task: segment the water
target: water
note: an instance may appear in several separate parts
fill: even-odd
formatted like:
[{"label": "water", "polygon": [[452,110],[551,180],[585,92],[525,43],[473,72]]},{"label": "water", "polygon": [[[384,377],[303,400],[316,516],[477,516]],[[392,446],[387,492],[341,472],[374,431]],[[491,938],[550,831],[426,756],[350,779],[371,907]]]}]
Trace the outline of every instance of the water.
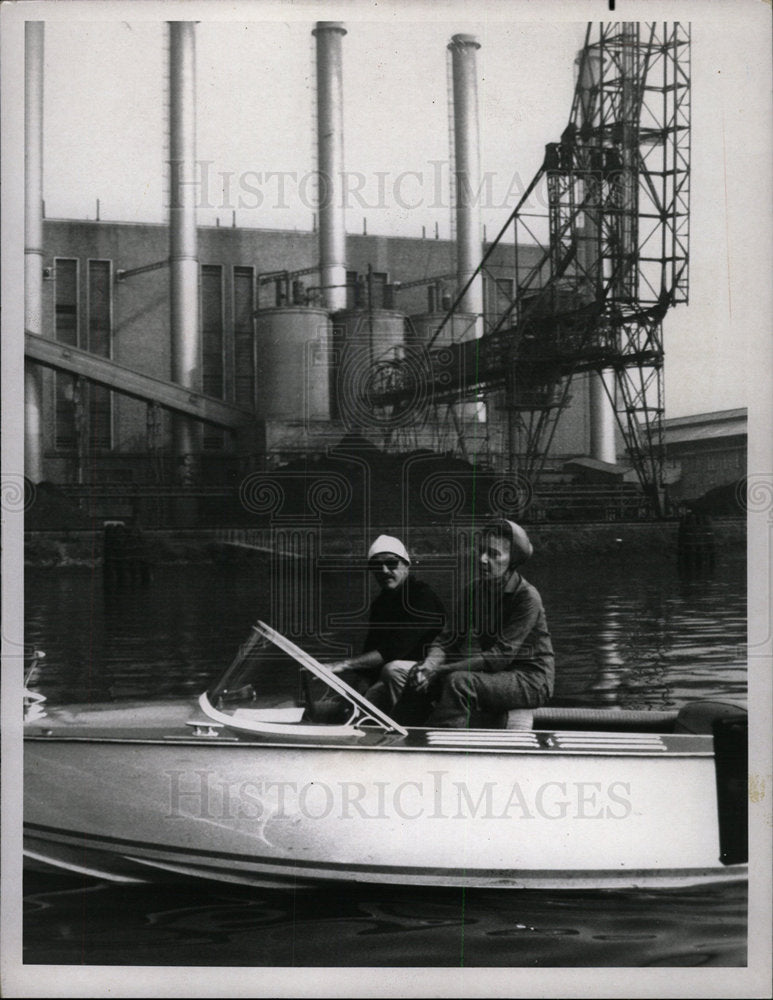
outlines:
[{"label": "water", "polygon": [[300,892],[200,887],[195,884],[120,886],[69,877],[25,876],[25,961],[31,963],[117,965],[249,966],[568,967],[744,966],[746,959],[746,889],[742,886],[686,890],[578,892],[495,891],[344,886],[340,888]]},{"label": "water", "polygon": [[[746,885],[651,891],[535,892],[351,886],[296,892],[192,884],[120,886],[77,877],[28,873],[25,877],[25,961],[30,963],[237,966],[486,966],[543,967],[744,966],[746,959]],[[532,565],[527,575],[542,593],[557,654],[557,699],[574,703],[671,709],[697,697],[745,702],[746,691],[745,649],[746,629],[745,564],[740,555],[725,551],[712,578],[681,580],[667,554],[592,559],[582,553]],[[225,667],[256,618],[272,621],[268,561],[257,558],[238,564],[162,567],[149,588],[103,593],[100,573],[80,568],[26,571],[27,640],[47,651],[40,682],[51,703],[196,694]],[[362,607],[366,596],[363,582],[342,576],[324,588],[321,612]],[[356,645],[363,629],[350,622],[337,636]],[[424,573],[443,597],[444,580]]]}]

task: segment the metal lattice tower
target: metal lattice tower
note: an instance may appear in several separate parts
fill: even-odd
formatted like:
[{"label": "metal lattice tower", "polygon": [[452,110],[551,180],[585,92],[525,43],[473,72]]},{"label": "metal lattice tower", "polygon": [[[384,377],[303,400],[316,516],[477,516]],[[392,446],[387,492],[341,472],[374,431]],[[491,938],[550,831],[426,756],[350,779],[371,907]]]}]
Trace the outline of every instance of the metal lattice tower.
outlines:
[{"label": "metal lattice tower", "polygon": [[[612,22],[589,26],[577,63],[577,80],[569,121],[558,142],[547,144],[543,165],[482,260],[478,270],[493,282],[504,275],[500,263],[494,272],[489,263],[497,247],[512,240],[513,296],[490,315],[482,338],[443,345],[443,326],[451,330],[463,288],[422,358],[407,359],[393,374],[389,398],[396,402],[423,390],[427,407],[442,423],[441,410],[453,413],[458,438],[467,432],[458,405],[471,400],[504,398],[507,416],[506,445],[509,469],[535,481],[543,468],[558,419],[569,402],[572,376],[593,370],[606,376],[605,383],[631,461],[657,513],[662,511],[663,435],[663,317],[670,306],[688,302],[690,47],[689,24]],[[539,185],[547,186],[547,208],[533,211],[530,198]],[[424,385],[417,386],[417,368]]]}]

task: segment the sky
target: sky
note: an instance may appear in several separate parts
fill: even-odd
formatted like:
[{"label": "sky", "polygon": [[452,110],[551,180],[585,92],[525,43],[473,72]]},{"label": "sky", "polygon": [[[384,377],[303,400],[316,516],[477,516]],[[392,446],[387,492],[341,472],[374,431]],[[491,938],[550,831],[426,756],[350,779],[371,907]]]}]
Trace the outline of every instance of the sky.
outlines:
[{"label": "sky", "polygon": [[[355,2],[324,7],[255,1],[245,4],[144,4],[47,5],[46,41],[44,197],[47,217],[94,218],[99,198],[101,219],[164,221],[166,213],[166,10],[197,14],[197,157],[200,163],[199,223],[245,226],[309,230],[315,207],[314,169],[313,26],[318,17],[343,19],[349,32],[343,41],[345,167],[348,176],[347,231],[392,235],[450,234],[447,42],[459,31],[479,37],[481,163],[486,182],[482,221],[489,239],[498,231],[541,163],[545,142],[556,141],[568,120],[574,84],[574,59],[585,33],[584,10],[596,16],[600,4],[574,3],[570,21],[560,5],[541,4],[541,20],[533,4],[477,4],[477,20],[469,20],[470,6]],[[769,22],[759,16],[756,1],[693,0],[689,9],[692,22],[691,304],[671,310],[664,325],[666,416],[749,406],[770,388],[757,382],[769,371],[771,163]],[[642,4],[620,2],[619,17],[642,16]],[[673,13],[655,0],[648,0],[646,17]]]},{"label": "sky", "polygon": [[[361,231],[364,216],[370,233],[418,235],[438,224],[441,236],[449,236],[449,141],[446,62],[448,41],[459,30],[480,37],[479,66],[482,169],[491,176],[484,221],[490,229],[498,228],[540,165],[545,144],[565,126],[573,93],[573,59],[583,40],[586,25],[577,22],[546,31],[543,25],[450,21],[435,24],[350,22],[343,42],[345,159],[349,182],[347,221],[349,231]],[[231,222],[234,208],[240,226],[310,229],[312,225],[315,158],[312,22],[202,23],[197,28],[197,147],[201,180],[200,223]],[[48,216],[94,217],[99,197],[101,218],[165,220],[166,104],[166,30],[164,24],[120,22],[96,24],[66,22],[46,25],[46,207]],[[513,60],[513,53],[538,50],[544,63],[566,66],[555,86],[534,88],[534,62]]]}]

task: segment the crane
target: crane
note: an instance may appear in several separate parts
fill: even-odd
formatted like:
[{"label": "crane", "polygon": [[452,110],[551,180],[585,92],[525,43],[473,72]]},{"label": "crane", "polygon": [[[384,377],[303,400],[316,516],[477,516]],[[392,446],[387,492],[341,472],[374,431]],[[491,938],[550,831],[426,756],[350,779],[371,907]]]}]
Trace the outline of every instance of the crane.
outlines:
[{"label": "crane", "polygon": [[[463,456],[473,454],[465,437],[482,433],[461,416],[463,402],[503,400],[506,415],[505,442],[508,470],[535,482],[542,471],[559,418],[568,405],[573,377],[582,372],[597,372],[610,400],[631,463],[656,515],[663,513],[664,416],[662,319],[670,307],[688,302],[690,137],[690,28],[686,24],[612,22],[588,25],[584,45],[577,59],[578,72],[569,120],[558,142],[548,143],[540,169],[494,240],[489,244],[476,272],[501,279],[503,269],[492,270],[491,259],[498,246],[512,240],[512,295],[486,324],[482,337],[448,343],[448,335],[467,287],[460,290],[432,340],[404,356],[376,364],[368,398],[400,412],[407,400],[422,402],[416,421],[426,422],[428,412],[443,435],[451,421]],[[547,206],[535,211],[531,196],[539,184],[547,187]]]}]

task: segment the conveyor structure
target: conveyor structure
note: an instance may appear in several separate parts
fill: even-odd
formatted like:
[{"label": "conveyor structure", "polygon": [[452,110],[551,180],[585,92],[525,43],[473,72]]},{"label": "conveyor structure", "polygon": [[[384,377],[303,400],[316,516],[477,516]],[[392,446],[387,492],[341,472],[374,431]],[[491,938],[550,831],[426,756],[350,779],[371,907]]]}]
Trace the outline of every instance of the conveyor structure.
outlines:
[{"label": "conveyor structure", "polygon": [[[656,513],[662,513],[664,448],[662,424],[664,413],[662,320],[669,307],[688,301],[690,102],[690,29],[682,23],[610,23],[589,25],[578,61],[577,81],[569,121],[558,142],[547,144],[542,166],[494,241],[487,246],[476,273],[501,279],[502,271],[488,269],[496,247],[512,242],[513,296],[477,339],[448,344],[442,332],[461,308],[466,288],[461,288],[432,341],[399,357],[374,364],[368,398],[404,420],[406,405],[415,409],[417,423],[430,420],[447,436],[442,424],[452,422],[463,456],[474,457],[475,444],[463,441],[471,426],[459,417],[461,403],[505,397],[509,471],[535,481],[543,469],[556,423],[569,400],[572,377],[583,371],[602,374],[631,461]],[[534,211],[532,195],[540,185],[547,189],[547,208]],[[481,441],[480,426],[471,431]]]}]

